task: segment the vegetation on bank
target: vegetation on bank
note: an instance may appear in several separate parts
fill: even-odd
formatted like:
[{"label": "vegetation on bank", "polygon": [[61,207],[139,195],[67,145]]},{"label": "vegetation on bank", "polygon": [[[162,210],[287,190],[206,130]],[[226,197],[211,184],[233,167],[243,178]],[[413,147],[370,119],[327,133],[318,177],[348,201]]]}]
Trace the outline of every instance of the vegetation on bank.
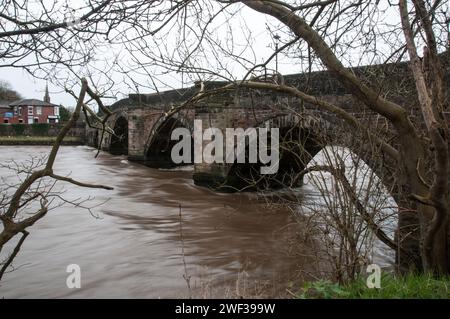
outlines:
[{"label": "vegetation on bank", "polygon": [[323,280],[307,283],[295,297],[302,299],[397,299],[446,299],[450,298],[450,276],[437,279],[428,274],[412,275],[398,277],[391,274],[387,274],[381,277],[381,287],[371,289],[367,287],[365,278],[361,278],[350,283],[342,285],[329,281]]},{"label": "vegetation on bank", "polygon": [[[56,136],[50,136],[52,137],[46,136],[0,136],[0,145],[51,145],[56,141]],[[76,145],[83,144],[83,139],[79,137],[69,136],[65,136],[62,143],[64,145]]]},{"label": "vegetation on bank", "polygon": [[53,123],[55,124],[47,123],[35,123],[29,124],[19,123],[19,124],[16,123],[12,124],[0,124],[0,134],[3,136],[16,136],[32,134],[34,136],[45,136],[49,135],[51,128],[59,124]]}]

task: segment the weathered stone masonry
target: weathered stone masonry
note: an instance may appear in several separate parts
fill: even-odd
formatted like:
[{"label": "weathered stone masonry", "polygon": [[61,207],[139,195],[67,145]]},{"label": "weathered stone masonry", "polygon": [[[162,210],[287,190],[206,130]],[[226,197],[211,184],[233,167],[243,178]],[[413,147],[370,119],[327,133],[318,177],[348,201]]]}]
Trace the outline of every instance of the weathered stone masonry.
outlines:
[{"label": "weathered stone masonry", "polygon": [[[320,148],[315,141],[319,135],[329,138],[335,135],[334,127],[343,126],[339,119],[316,108],[284,94],[257,90],[245,90],[231,91],[205,99],[196,105],[182,110],[165,122],[164,113],[186,101],[200,89],[195,86],[190,88],[163,92],[156,94],[130,94],[128,98],[116,102],[110,107],[116,113],[108,120],[108,125],[116,130],[118,121],[126,120],[128,124],[127,140],[122,142],[126,144],[128,158],[154,167],[163,167],[173,165],[167,157],[171,147],[170,136],[172,129],[180,126],[187,127],[192,131],[194,118],[202,120],[204,128],[213,127],[220,128],[225,136],[225,128],[244,128],[269,125],[286,132],[290,128],[297,126],[296,134],[290,133],[290,138],[303,139],[304,148],[303,152],[309,155],[301,155],[306,165],[310,158],[315,155]],[[413,82],[407,63],[355,68],[351,70],[372,87],[379,88],[380,95],[404,105],[409,111],[413,121],[420,125],[420,116],[417,111],[417,99]],[[370,113],[357,101],[356,101],[327,71],[285,76],[282,80],[285,84],[292,85],[309,94],[314,95],[340,106],[362,119],[370,118],[371,125],[383,126],[388,124],[381,117]],[[193,178],[196,184],[216,187],[226,182],[233,186],[239,187],[239,183],[230,172],[236,172],[236,165],[215,163],[211,164],[201,163],[195,165]],[[95,130],[89,129],[87,134],[90,145],[95,145],[99,135]],[[111,151],[112,137],[106,134],[101,146],[102,150]],[[446,80],[449,81],[449,54],[444,56]],[[207,87],[224,85],[224,82],[207,82]],[[291,162],[282,163],[284,173],[288,173],[288,166],[292,166]],[[287,106],[302,116],[296,116],[286,110]],[[341,135],[339,143],[345,143]],[[356,132],[348,132],[350,137]],[[204,145],[210,141],[203,141]],[[296,169],[303,168],[297,165]]]}]

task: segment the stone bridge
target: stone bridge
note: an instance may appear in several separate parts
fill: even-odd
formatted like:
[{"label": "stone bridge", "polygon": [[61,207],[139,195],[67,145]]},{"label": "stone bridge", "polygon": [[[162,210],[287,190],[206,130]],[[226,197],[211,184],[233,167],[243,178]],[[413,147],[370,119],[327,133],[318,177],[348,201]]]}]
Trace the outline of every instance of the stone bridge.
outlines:
[{"label": "stone bridge", "polygon": [[[198,84],[194,87],[151,94],[132,94],[110,106],[115,114],[108,119],[108,125],[115,130],[115,135],[106,134],[101,144],[101,149],[117,155],[127,155],[129,160],[140,162],[151,167],[166,168],[175,166],[171,158],[171,149],[178,141],[171,141],[171,133],[175,128],[183,127],[193,131],[194,120],[202,120],[203,130],[212,127],[220,129],[225,137],[225,128],[278,127],[280,131],[280,158],[278,174],[270,176],[258,176],[258,168],[262,164],[195,163],[193,177],[195,184],[228,190],[250,188],[260,185],[275,187],[296,182],[295,173],[301,171],[316,154],[327,144],[339,144],[349,147],[351,143],[361,144],[361,139],[343,123],[339,119],[297,99],[277,92],[245,89],[222,93],[209,97],[194,105],[184,108],[169,118],[165,116],[168,111],[180,105],[196,94],[200,88]],[[297,87],[308,94],[315,95],[342,107],[357,117],[366,121],[367,125],[375,126],[386,131],[388,124],[378,115],[366,113],[365,108],[356,100],[326,71],[303,74],[289,75],[277,80]],[[372,87],[378,87],[382,95],[409,107],[413,121],[416,114],[417,99],[411,75],[405,63],[378,66],[362,67],[352,70]],[[90,146],[97,146],[100,133],[90,128],[87,133]],[[209,82],[204,84],[206,89],[221,86],[225,82]],[[203,141],[204,147],[211,141]],[[363,159],[370,162],[369,155]],[[405,104],[405,95],[409,100]],[[376,172],[383,176],[384,172]]]}]

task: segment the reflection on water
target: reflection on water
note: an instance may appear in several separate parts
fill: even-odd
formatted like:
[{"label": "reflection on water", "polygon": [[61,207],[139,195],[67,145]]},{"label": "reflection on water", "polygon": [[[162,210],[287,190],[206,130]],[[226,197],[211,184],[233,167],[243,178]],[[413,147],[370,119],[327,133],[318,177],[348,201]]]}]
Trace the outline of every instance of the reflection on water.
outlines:
[{"label": "reflection on water", "polygon": [[[94,204],[109,200],[93,211],[94,216],[84,209],[66,206],[52,211],[43,219],[30,229],[30,234],[15,262],[16,270],[5,275],[0,287],[0,297],[68,297],[75,298],[108,297],[131,297],[150,298],[185,297],[189,295],[187,284],[183,277],[185,273],[182,251],[183,244],[185,253],[184,258],[193,296],[202,297],[220,297],[244,294],[251,296],[277,297],[285,295],[285,289],[296,276],[299,270],[310,271],[312,266],[305,247],[302,255],[292,254],[289,243],[295,233],[301,231],[290,213],[286,210],[267,210],[264,203],[257,199],[254,194],[223,194],[195,186],[192,181],[192,169],[170,170],[157,170],[129,162],[124,157],[101,154],[98,158],[94,158],[95,151],[91,148],[81,147],[63,147],[58,156],[55,171],[62,175],[70,173],[73,178],[84,181],[106,184],[115,187],[113,191],[82,188],[67,184],[65,197],[73,199],[95,196]],[[0,162],[9,159],[24,160],[30,155],[47,154],[49,147],[11,147],[1,146],[0,151]],[[81,289],[68,289],[66,285],[66,267],[70,264],[78,264],[81,268]],[[181,211],[183,243],[180,234],[180,205]],[[0,176],[9,175],[5,170],[0,169]]]}]

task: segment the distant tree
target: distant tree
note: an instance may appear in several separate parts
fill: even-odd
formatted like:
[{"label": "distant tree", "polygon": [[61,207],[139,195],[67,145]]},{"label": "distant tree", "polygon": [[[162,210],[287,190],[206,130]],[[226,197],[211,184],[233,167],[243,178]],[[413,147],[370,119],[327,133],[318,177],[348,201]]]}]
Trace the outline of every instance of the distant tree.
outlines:
[{"label": "distant tree", "polygon": [[60,118],[60,122],[65,123],[68,121],[73,113],[73,111],[69,108],[63,107],[65,106],[60,105],[59,110]]},{"label": "distant tree", "polygon": [[11,102],[22,98],[20,94],[17,91],[13,90],[9,82],[8,82],[1,80],[0,81],[0,101],[4,101]]}]

